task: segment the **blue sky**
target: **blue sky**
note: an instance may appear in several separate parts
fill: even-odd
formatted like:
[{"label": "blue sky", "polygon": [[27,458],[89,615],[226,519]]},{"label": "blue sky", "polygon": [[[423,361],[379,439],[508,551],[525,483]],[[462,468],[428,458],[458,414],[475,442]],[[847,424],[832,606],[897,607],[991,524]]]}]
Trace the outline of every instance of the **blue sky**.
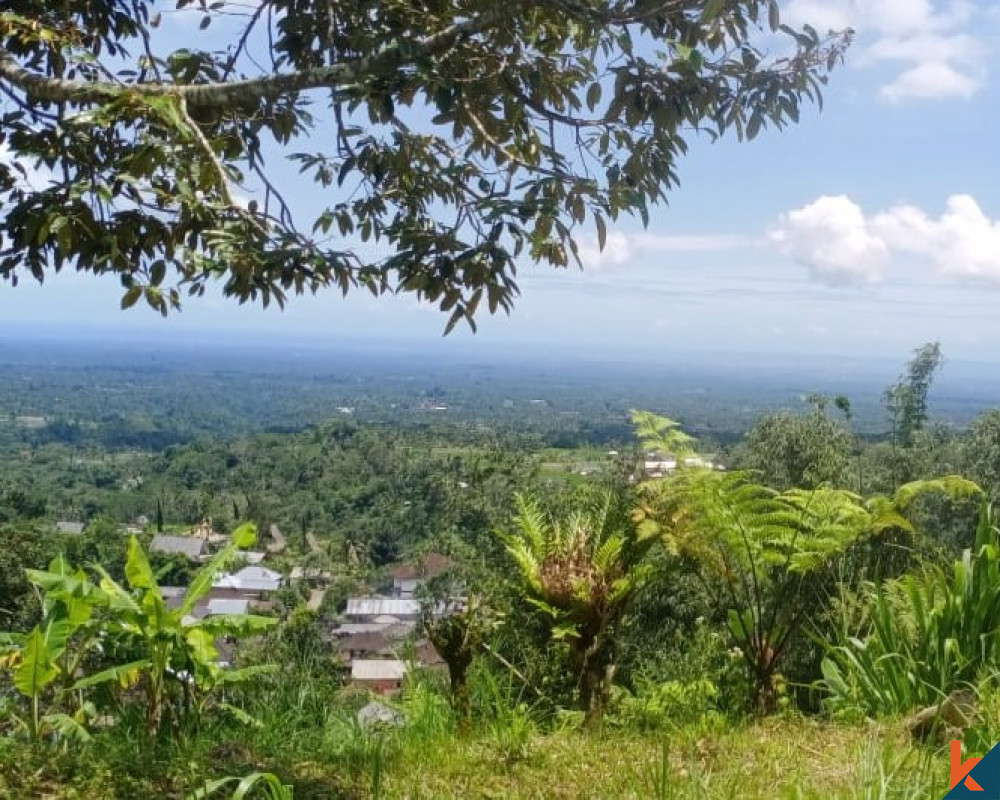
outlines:
[{"label": "blue sky", "polygon": [[[992,360],[1000,337],[1000,164],[995,146],[1000,114],[1000,7],[984,0],[792,0],[782,3],[785,20],[827,27],[853,26],[859,32],[844,67],[836,71],[826,92],[824,110],[808,109],[798,127],[764,134],[753,143],[696,142],[680,166],[681,184],[666,206],[653,211],[648,229],[626,222],[610,232],[606,252],[597,254],[594,240],[582,240],[586,271],[523,267],[520,280],[522,296],[511,317],[482,318],[476,337],[461,329],[442,342],[443,315],[408,298],[341,297],[337,292],[293,300],[285,311],[263,311],[212,296],[188,302],[183,312],[164,320],[143,308],[120,313],[118,282],[70,274],[54,276],[42,287],[0,285],[0,327],[58,331],[98,327],[110,336],[245,338],[278,336],[325,341],[376,338],[435,348],[512,348],[644,353],[739,351],[904,357],[921,342],[938,337],[949,357]],[[304,193],[300,202],[307,211],[314,199]],[[180,29],[189,23],[175,18],[167,22]]]}]

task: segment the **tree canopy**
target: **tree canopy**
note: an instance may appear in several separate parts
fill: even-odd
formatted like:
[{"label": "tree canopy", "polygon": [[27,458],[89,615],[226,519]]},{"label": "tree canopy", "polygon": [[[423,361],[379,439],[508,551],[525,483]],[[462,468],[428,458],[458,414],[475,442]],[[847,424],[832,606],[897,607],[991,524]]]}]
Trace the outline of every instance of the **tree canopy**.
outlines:
[{"label": "tree canopy", "polygon": [[[468,0],[175,0],[90,0],[78,3],[12,0],[0,10],[0,205],[0,274],[13,283],[66,268],[121,277],[125,308],[143,299],[164,314],[217,280],[228,297],[284,304],[289,295],[333,287],[412,293],[449,313],[449,328],[463,319],[472,324],[479,305],[509,312],[517,293],[516,264],[533,261],[562,267],[578,260],[578,231],[592,224],[603,247],[607,225],[627,213],[642,217],[678,183],[678,161],[693,135],[755,137],[763,128],[797,121],[801,103],[820,100],[819,89],[848,44],[850,31],[822,36],[809,26],[797,31],[780,23],[778,0],[617,0],[613,3]],[[287,160],[315,185],[309,220],[295,204],[302,192],[274,164]],[[163,16],[200,13],[200,27],[180,37]],[[236,36],[221,37],[212,31],[236,21]]]}]

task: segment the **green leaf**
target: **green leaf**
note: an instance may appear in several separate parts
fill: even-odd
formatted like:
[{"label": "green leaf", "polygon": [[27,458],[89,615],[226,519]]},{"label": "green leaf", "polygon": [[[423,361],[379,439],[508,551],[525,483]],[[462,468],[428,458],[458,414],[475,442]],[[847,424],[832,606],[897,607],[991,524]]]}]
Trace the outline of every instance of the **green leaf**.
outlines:
[{"label": "green leaf", "polygon": [[42,724],[57,734],[63,739],[79,744],[89,742],[92,737],[81,722],[64,713],[45,714],[41,719]]},{"label": "green leaf", "polygon": [[778,0],[769,0],[768,15],[769,13],[769,26],[771,31],[773,32],[777,31],[780,25],[780,12]]},{"label": "green leaf", "polygon": [[597,106],[600,101],[602,94],[602,88],[600,83],[596,82],[589,87],[586,96],[586,102],[589,109],[592,110]]},{"label": "green leaf", "polygon": [[602,215],[599,213],[595,215],[595,221],[597,229],[599,248],[602,252],[605,248],[607,239],[607,230],[606,223]]},{"label": "green leaf", "polygon": [[126,291],[121,300],[121,309],[125,310],[135,305],[142,295],[143,291],[143,287],[138,285],[134,285]]},{"label": "green leaf", "polygon": [[29,698],[37,698],[41,693],[58,675],[60,671],[53,665],[53,655],[46,642],[46,638],[41,628],[37,626],[26,637],[21,655],[21,661],[13,676],[14,685],[20,693]]},{"label": "green leaf", "polygon": [[112,667],[82,678],[73,684],[70,691],[76,691],[102,684],[112,682],[116,682],[123,686],[131,685],[142,671],[150,666],[150,662],[144,659]]},{"label": "green leaf", "polygon": [[132,535],[129,539],[125,569],[125,575],[130,586],[134,589],[150,590],[154,589],[158,592],[155,576],[152,570],[147,557],[136,536]]},{"label": "green leaf", "polygon": [[245,523],[237,528],[233,533],[231,539],[233,544],[240,549],[247,549],[253,546],[257,539],[257,526],[253,523]]}]

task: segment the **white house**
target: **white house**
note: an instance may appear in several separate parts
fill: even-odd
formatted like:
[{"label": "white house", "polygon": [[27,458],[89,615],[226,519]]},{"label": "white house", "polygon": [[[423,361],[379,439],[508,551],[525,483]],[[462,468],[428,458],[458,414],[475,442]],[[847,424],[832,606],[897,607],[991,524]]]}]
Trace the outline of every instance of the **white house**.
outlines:
[{"label": "white house", "polygon": [[[396,597],[390,598],[371,596],[349,598],[347,604],[345,615],[350,621],[359,623],[374,622],[380,617],[391,617],[398,621],[412,621],[418,619],[420,612],[420,603],[411,597]],[[385,621],[383,624],[392,624]]]},{"label": "white house", "polygon": [[252,565],[244,568],[235,573],[228,573],[217,576],[213,583],[213,594],[220,597],[219,591],[229,590],[238,594],[253,595],[260,595],[276,591],[280,588],[283,582],[283,574],[259,565]]}]

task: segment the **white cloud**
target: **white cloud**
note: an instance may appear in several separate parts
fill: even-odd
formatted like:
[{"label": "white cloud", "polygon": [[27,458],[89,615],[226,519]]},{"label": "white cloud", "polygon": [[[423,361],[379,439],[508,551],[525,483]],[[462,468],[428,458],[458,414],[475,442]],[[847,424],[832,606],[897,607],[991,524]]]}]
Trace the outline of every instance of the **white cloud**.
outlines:
[{"label": "white cloud", "polygon": [[783,214],[770,234],[771,241],[820,280],[832,284],[858,283],[880,279],[890,267],[924,265],[941,275],[1000,284],[1000,221],[987,216],[973,197],[959,193],[948,198],[945,212],[936,218],[913,205],[900,205],[866,216],[861,207],[846,196],[825,196],[802,208]]},{"label": "white cloud", "polygon": [[982,16],[972,4],[963,0],[793,0],[784,13],[783,18],[792,25],[811,24],[819,30],[854,28],[860,37],[851,58],[859,66],[890,66],[896,73],[880,87],[880,96],[892,102],[952,97],[969,98],[984,84],[989,49],[971,29]]},{"label": "white cloud", "polygon": [[642,232],[630,233],[614,230],[608,232],[604,250],[600,250],[596,237],[590,236],[582,237],[579,242],[580,257],[585,269],[595,270],[626,265],[643,256],[654,254],[708,252],[717,252],[745,247],[754,243],[744,237],[721,235],[667,235]]},{"label": "white cloud", "polygon": [[805,265],[817,279],[832,285],[879,280],[888,263],[890,254],[886,243],[873,233],[860,207],[847,196],[822,196],[809,205],[782,215],[777,225],[770,233],[770,239],[798,263]]},{"label": "white cloud", "polygon": [[607,236],[603,251],[599,246],[597,239],[593,237],[584,237],[579,245],[579,252],[580,258],[585,268],[595,270],[607,267],[616,267],[627,263],[633,255],[634,251],[629,236],[619,231],[610,231]]},{"label": "white cloud", "polygon": [[893,81],[881,88],[882,96],[893,103],[906,100],[929,99],[951,96],[968,99],[980,88],[977,80],[944,62],[926,62],[908,69]]}]

